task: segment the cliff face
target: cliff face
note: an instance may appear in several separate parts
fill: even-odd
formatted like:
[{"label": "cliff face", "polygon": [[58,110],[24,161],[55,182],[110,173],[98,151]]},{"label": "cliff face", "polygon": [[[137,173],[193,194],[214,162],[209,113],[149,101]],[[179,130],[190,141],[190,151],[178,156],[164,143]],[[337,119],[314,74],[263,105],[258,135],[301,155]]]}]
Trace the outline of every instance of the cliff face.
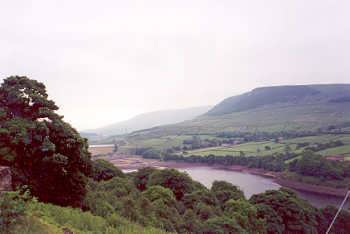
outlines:
[{"label": "cliff face", "polygon": [[12,189],[11,184],[11,172],[9,167],[1,167],[0,165],[0,191],[8,191]]}]

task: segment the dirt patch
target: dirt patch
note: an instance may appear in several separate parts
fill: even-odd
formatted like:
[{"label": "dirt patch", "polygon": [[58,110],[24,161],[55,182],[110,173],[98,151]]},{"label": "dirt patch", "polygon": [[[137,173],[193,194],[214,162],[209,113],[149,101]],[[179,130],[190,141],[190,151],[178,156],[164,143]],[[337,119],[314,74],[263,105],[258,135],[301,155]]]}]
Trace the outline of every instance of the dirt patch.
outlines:
[{"label": "dirt patch", "polygon": [[157,159],[145,159],[140,156],[136,155],[128,155],[115,154],[108,156],[98,157],[106,160],[112,163],[119,168],[123,170],[135,170],[147,167],[166,168],[175,168],[179,169],[184,168],[200,166],[208,166],[207,164],[193,163],[189,163],[174,161],[161,161]]},{"label": "dirt patch", "polygon": [[112,153],[113,153],[114,147],[115,146],[90,146],[88,149],[88,150],[91,154],[93,156],[102,155],[106,155]]}]

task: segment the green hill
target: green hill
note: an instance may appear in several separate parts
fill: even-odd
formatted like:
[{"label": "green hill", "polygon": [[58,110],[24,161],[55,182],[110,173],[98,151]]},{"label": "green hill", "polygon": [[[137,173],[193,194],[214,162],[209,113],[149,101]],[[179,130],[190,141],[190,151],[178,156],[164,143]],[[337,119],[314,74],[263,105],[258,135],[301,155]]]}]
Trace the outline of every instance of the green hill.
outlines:
[{"label": "green hill", "polygon": [[209,134],[226,131],[236,131],[247,132],[264,131],[268,132],[285,131],[315,131],[320,128],[348,128],[350,124],[350,84],[331,84],[329,85],[312,85],[282,86],[258,88],[238,96],[231,97],[224,100],[205,114],[193,120],[183,122],[178,124],[159,127],[136,132],[130,136],[151,136],[156,137],[170,135],[195,134]]},{"label": "green hill", "polygon": [[335,84],[333,85],[307,85],[287,86],[267,87],[257,88],[247,93],[237,96],[229,97],[217,105],[208,112],[207,115],[221,115],[248,110],[270,105],[279,104],[293,104],[314,103],[312,104],[321,103],[350,102],[350,85]]}]

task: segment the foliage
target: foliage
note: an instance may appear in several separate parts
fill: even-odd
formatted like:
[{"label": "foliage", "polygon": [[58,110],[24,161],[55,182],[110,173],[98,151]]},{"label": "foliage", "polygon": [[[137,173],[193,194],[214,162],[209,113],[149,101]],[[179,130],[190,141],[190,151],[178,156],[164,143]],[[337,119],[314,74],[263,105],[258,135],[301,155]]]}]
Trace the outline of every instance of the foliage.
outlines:
[{"label": "foliage", "polygon": [[144,191],[147,187],[147,185],[149,178],[152,173],[156,171],[156,169],[150,167],[146,167],[146,168],[139,169],[136,173],[133,178],[133,181],[135,185],[140,191]]},{"label": "foliage", "polygon": [[[335,213],[336,208],[327,208],[318,210],[305,201],[298,198],[295,193],[285,189],[277,191],[268,191],[264,193],[255,195],[249,200],[245,199],[242,192],[237,187],[226,182],[216,181],[210,190],[197,184],[183,173],[167,170],[163,175],[160,170],[148,168],[141,173],[133,173],[123,177],[114,177],[109,180],[94,181],[90,179],[87,187],[88,191],[84,203],[85,213],[78,209],[59,207],[55,205],[42,203],[27,199],[18,199],[18,195],[9,197],[4,204],[9,204],[17,211],[15,216],[11,216],[9,227],[16,233],[61,233],[63,229],[78,233],[163,233],[159,229],[172,232],[183,233],[245,233],[249,234],[262,233],[324,233]],[[176,184],[187,184],[192,190],[181,190],[185,193],[181,199],[176,199],[176,194],[172,188],[179,188],[170,186],[166,183],[160,183],[156,185],[149,185],[155,175],[160,176],[164,175],[166,179],[160,181],[170,181]],[[349,213],[344,211],[339,217],[334,228],[341,233],[347,233]],[[147,184],[141,192],[137,187],[135,176],[146,175],[149,179]]]},{"label": "foliage", "polygon": [[21,212],[20,216],[16,221],[10,225],[10,229],[4,233],[15,234],[35,234],[39,233],[48,234],[54,234],[63,233],[64,231],[81,234],[90,234],[94,233],[99,234],[110,234],[114,233],[127,234],[136,234],[140,233],[149,234],[160,234],[165,232],[155,228],[145,227],[131,222],[126,219],[121,217],[115,213],[107,218],[104,218],[99,216],[93,215],[89,212],[82,212],[81,210],[77,209],[61,207],[55,205],[38,202],[34,200],[20,201],[17,199],[12,199],[12,202],[17,206],[21,206],[25,212]]},{"label": "foliage", "polygon": [[[350,217],[350,212],[346,210],[342,210],[337,218],[337,219],[332,228],[330,233],[343,234],[345,234],[349,232],[350,228],[350,221],[349,223]],[[324,226],[328,228],[331,222],[337,211],[336,207],[328,206],[321,210],[322,213],[325,218],[326,222],[325,221]]]},{"label": "foliage", "polygon": [[253,195],[250,201],[253,204],[258,205],[258,217],[266,219],[268,229],[268,233],[318,233],[318,231],[322,231],[322,225],[323,221],[320,212],[305,201],[298,198],[296,194],[290,190],[286,189],[281,189],[277,191],[272,190],[258,195]]},{"label": "foliage", "polygon": [[49,100],[44,84],[24,77],[15,76],[5,79],[0,88],[0,153],[0,163],[11,166],[14,187],[26,185],[30,188],[32,194],[36,196],[43,201],[62,205],[79,206],[86,192],[85,188],[86,178],[90,173],[90,169],[91,163],[86,140],[80,137],[79,133],[67,123],[62,120],[63,117],[54,112],[59,109],[52,100]]},{"label": "foliage", "polygon": [[12,193],[8,193],[0,194],[0,233],[4,232],[8,232],[10,227],[18,221],[18,218],[24,214],[25,206],[25,202],[20,194],[16,192],[10,192]]},{"label": "foliage", "polygon": [[258,218],[257,208],[246,200],[245,199],[241,199],[237,200],[232,199],[228,201],[227,201],[224,206],[224,211],[227,217],[229,217],[233,218],[237,221],[239,225],[250,233],[265,233],[266,228],[265,227],[265,221],[262,217]]},{"label": "foliage", "polygon": [[236,186],[224,181],[214,181],[212,187],[211,186],[211,191],[216,198],[219,202],[219,203],[223,205],[224,204],[229,200],[232,199],[236,200],[240,199],[244,199],[244,195],[242,191]]},{"label": "foliage", "polygon": [[320,177],[326,179],[340,180],[350,176],[350,166],[336,161],[327,160],[321,156],[316,154],[311,151],[304,151],[301,158],[294,161],[289,164],[289,171],[296,172],[302,175],[309,176]]},{"label": "foliage", "polygon": [[193,191],[194,191],[194,186],[192,180],[188,175],[184,173],[180,173],[180,172],[174,169],[165,169],[163,170],[159,170],[152,173],[150,177],[148,182],[148,186],[159,185],[168,188],[172,190],[177,200],[181,200],[183,197],[185,193],[189,193]]},{"label": "foliage", "polygon": [[108,180],[112,178],[117,176],[120,177],[125,177],[125,176],[121,170],[116,167],[111,163],[105,160],[101,159],[98,159],[92,162],[92,176],[91,176],[94,180],[99,181],[104,180]]}]

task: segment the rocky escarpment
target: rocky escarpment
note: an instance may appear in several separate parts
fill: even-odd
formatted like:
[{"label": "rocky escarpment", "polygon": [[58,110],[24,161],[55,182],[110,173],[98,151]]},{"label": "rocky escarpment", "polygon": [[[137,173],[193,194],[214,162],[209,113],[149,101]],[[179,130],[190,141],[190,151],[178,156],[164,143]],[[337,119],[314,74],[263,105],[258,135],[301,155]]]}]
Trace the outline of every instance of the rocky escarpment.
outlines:
[{"label": "rocky escarpment", "polygon": [[1,167],[0,165],[0,191],[7,191],[11,190],[12,186],[11,185],[11,171],[9,167]]}]

